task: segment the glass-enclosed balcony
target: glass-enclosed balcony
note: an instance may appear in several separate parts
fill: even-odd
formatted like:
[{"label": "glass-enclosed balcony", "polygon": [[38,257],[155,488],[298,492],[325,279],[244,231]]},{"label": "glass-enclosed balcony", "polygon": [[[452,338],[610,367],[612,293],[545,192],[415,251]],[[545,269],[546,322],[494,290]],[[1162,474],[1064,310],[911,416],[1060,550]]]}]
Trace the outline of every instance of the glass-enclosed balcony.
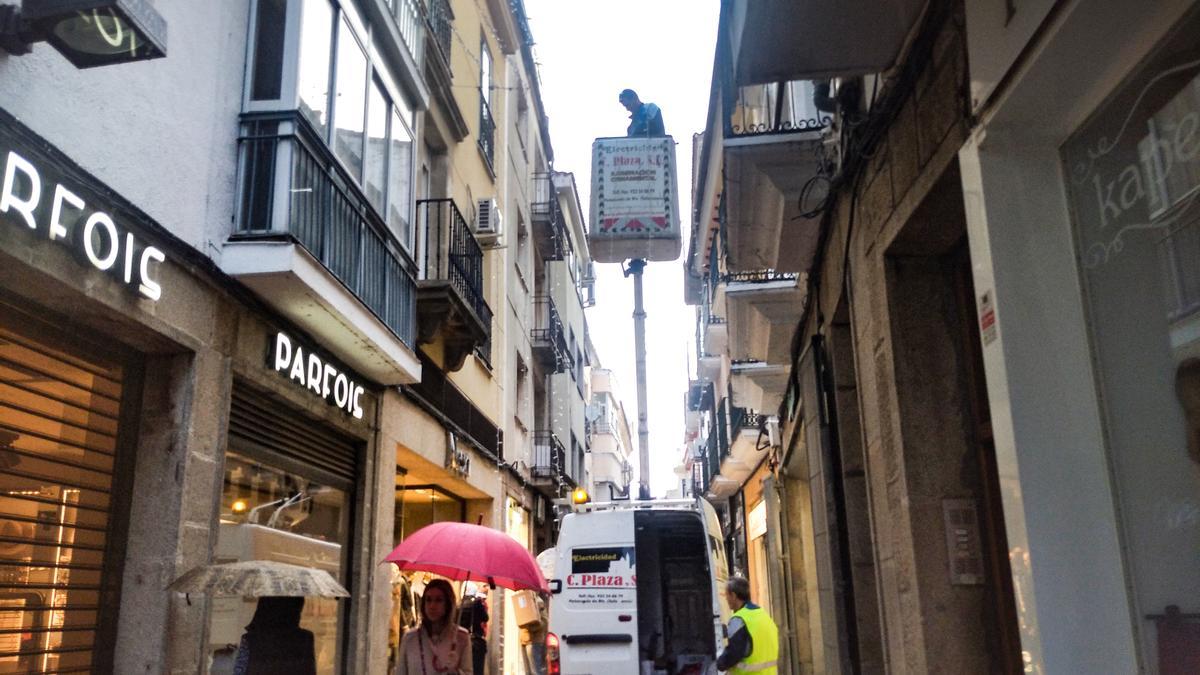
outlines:
[{"label": "glass-enclosed balcony", "polygon": [[240,204],[234,229],[222,255],[222,268],[264,297],[267,302],[327,342],[348,364],[387,383],[411,382],[420,373],[412,350],[416,346],[415,313],[416,292],[412,262],[399,239],[328,147],[297,112],[247,116],[239,143]]}]

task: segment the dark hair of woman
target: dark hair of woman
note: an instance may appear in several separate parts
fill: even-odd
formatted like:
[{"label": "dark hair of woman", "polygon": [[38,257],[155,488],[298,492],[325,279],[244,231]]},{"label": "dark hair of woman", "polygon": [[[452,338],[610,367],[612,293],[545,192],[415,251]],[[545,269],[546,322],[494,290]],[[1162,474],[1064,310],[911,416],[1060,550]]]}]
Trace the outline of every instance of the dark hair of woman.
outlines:
[{"label": "dark hair of woman", "polygon": [[[434,579],[426,584],[421,600],[421,625],[429,635],[445,633],[449,629],[457,629],[457,610],[454,591],[450,583],[443,579]],[[426,602],[431,592],[441,595],[445,610],[441,617],[436,623],[429,618],[426,608]]]}]

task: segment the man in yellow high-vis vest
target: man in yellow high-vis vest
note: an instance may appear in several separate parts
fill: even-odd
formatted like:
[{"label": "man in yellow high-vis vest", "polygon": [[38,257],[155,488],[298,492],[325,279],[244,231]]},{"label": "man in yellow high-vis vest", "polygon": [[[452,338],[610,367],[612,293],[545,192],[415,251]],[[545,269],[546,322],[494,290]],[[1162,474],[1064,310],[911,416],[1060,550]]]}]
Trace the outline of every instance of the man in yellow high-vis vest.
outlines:
[{"label": "man in yellow high-vis vest", "polygon": [[727,644],[717,660],[717,669],[735,674],[777,675],[779,644],[777,626],[764,609],[750,602],[750,586],[747,578],[735,576],[728,579],[725,592],[729,605],[734,612],[727,629]]}]

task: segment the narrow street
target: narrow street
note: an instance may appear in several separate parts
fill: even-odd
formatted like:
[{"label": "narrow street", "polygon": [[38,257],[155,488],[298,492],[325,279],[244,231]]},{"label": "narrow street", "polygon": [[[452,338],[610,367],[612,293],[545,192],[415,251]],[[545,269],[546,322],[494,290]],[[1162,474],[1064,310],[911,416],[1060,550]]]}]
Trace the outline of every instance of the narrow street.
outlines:
[{"label": "narrow street", "polygon": [[990,0],[0,0],[0,673],[494,675],[936,674],[1195,675],[1200,667],[1200,0]]}]

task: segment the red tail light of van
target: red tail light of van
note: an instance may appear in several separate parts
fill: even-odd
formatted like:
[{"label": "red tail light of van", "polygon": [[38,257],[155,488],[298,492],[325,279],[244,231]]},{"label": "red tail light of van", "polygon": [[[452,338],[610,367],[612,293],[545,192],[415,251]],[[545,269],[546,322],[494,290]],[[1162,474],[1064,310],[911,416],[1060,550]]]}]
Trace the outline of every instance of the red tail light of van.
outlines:
[{"label": "red tail light of van", "polygon": [[553,633],[547,633],[545,644],[546,648],[547,672],[548,675],[560,675],[561,671],[560,656],[560,647],[559,638]]}]

